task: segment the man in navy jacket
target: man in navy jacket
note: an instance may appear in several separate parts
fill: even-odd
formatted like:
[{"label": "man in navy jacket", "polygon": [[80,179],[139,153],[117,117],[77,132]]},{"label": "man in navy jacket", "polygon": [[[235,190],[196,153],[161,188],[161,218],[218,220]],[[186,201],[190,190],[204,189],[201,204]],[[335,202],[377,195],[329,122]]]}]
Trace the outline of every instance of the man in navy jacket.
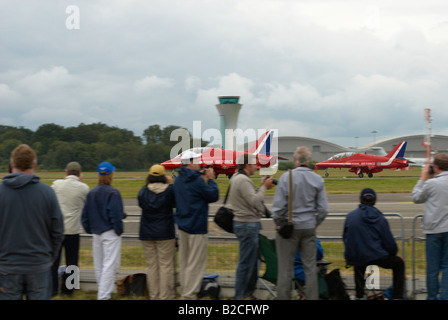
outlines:
[{"label": "man in navy jacket", "polygon": [[361,299],[364,295],[364,289],[365,281],[364,276],[367,265],[376,265],[380,267],[393,270],[393,286],[392,299],[402,299],[404,287],[404,262],[402,258],[397,255],[398,249],[388,223],[381,211],[374,207],[376,200],[376,194],[374,189],[366,188],[361,191],[359,207],[351,212],[347,215],[344,228],[343,239],[345,247],[345,257],[347,265],[354,266],[355,274],[356,298]]},{"label": "man in navy jacket", "polygon": [[208,242],[208,204],[219,200],[219,192],[217,184],[213,179],[214,173],[212,168],[208,169],[205,173],[201,175],[199,161],[200,154],[188,152],[182,155],[182,160],[185,164],[179,170],[179,176],[175,179],[174,186],[176,208],[175,221],[179,230],[179,261],[181,292],[181,298],[186,299],[195,299],[200,290],[203,277],[206,269],[206,265]]}]

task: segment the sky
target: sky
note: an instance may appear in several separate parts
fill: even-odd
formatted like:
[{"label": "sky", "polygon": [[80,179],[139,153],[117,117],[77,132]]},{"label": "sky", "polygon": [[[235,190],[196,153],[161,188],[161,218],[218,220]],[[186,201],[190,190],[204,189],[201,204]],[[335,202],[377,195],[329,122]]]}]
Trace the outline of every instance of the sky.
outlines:
[{"label": "sky", "polygon": [[448,135],[448,54],[448,3],[444,0],[397,0],[393,1],[333,0],[122,0],[94,1],[58,0],[22,1],[0,0],[0,124],[36,130],[42,124],[53,123],[67,127],[100,122],[132,131],[139,137],[149,125],[177,125],[192,130],[194,121],[200,121],[202,130],[219,127],[219,116],[215,106],[220,95],[239,95],[242,106],[237,126],[243,130],[278,129],[278,136],[299,136],[325,140],[347,147],[360,146],[393,137],[425,133],[424,108],[430,108],[432,117],[431,128],[433,134]]}]

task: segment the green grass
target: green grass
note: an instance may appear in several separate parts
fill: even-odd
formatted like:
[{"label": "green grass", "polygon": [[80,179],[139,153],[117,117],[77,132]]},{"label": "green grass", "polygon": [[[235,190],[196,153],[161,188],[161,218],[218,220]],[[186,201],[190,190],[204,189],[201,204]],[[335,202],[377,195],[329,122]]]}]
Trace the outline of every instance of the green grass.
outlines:
[{"label": "green grass", "polygon": [[[416,183],[419,178],[421,170],[420,168],[411,168],[411,170],[397,171],[385,170],[377,174],[372,178],[358,178],[355,174],[351,173],[346,169],[329,169],[329,178],[324,178],[326,191],[329,194],[346,194],[357,193],[365,187],[370,187],[376,190],[377,193],[406,193],[411,192]],[[139,190],[145,183],[147,172],[122,172],[116,171],[112,185],[119,190],[123,198],[136,198]],[[43,172],[36,172],[43,182],[50,185],[56,179],[60,179],[64,177],[64,172]],[[84,172],[82,180],[92,188],[97,185],[97,174],[94,172]],[[229,184],[229,180],[221,175],[216,181],[221,194],[219,195],[224,196]],[[251,177],[257,187],[261,185],[261,176],[257,173]],[[275,187],[266,191],[266,195],[271,196],[275,194]],[[278,171],[274,176],[277,180],[286,171]],[[317,174],[324,176],[325,170],[318,170]]]}]

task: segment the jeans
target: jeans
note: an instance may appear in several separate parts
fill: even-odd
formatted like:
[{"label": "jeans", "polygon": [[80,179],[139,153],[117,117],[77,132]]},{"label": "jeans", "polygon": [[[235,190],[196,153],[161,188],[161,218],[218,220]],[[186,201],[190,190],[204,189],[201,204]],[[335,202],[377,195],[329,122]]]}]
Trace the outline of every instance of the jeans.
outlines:
[{"label": "jeans", "polygon": [[258,274],[259,237],[259,232],[261,228],[260,222],[242,222],[234,221],[233,223],[234,232],[238,239],[239,243],[239,260],[237,265],[235,285],[235,292],[234,299],[239,299],[251,296],[255,290]]},{"label": "jeans", "polygon": [[[427,273],[427,287],[428,293],[427,300],[433,300],[439,299],[442,300],[448,300],[448,232],[443,233],[433,234],[426,234],[426,251]],[[439,275],[440,271],[442,275],[440,282],[439,281]],[[438,298],[437,296],[440,288],[440,295]]]},{"label": "jeans", "polygon": [[51,297],[51,271],[49,270],[40,273],[22,274],[6,274],[0,273],[0,300],[22,300],[25,294],[26,300],[49,300]]}]

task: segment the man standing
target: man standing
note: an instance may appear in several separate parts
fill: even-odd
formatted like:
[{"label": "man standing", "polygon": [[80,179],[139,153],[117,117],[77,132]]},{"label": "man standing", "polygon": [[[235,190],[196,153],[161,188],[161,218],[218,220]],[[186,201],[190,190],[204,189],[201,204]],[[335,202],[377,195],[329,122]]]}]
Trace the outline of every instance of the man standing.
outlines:
[{"label": "man standing", "polygon": [[55,193],[52,188],[41,182],[34,172],[37,165],[37,158],[35,152],[27,145],[21,144],[12,151],[11,158],[12,173],[3,178],[3,182],[0,186],[0,300],[21,300],[24,294],[28,300],[46,300],[51,298],[51,284],[50,269],[59,251],[61,244],[64,230],[62,214]]},{"label": "man standing", "polygon": [[265,215],[266,209],[263,202],[265,191],[273,187],[273,177],[264,179],[262,184],[257,190],[249,176],[254,174],[257,169],[256,156],[246,153],[238,159],[238,173],[232,177],[230,181],[229,202],[234,212],[233,230],[239,241],[239,260],[237,265],[235,285],[235,292],[234,299],[238,299],[251,298],[255,290],[258,275],[259,233],[261,227],[260,218]]},{"label": "man standing", "polygon": [[367,265],[375,265],[387,269],[392,269],[393,273],[393,282],[392,299],[403,299],[404,285],[404,278],[405,268],[403,259],[397,255],[398,249],[388,223],[381,211],[374,207],[377,198],[374,190],[370,188],[366,188],[361,191],[359,207],[347,214],[346,220],[344,226],[343,239],[345,247],[345,258],[347,265],[354,266],[354,275],[356,291],[356,299],[364,299],[365,273]]},{"label": "man standing", "polygon": [[[307,147],[298,147],[294,154],[295,169],[291,171],[293,183],[293,218],[294,230],[292,236],[285,240],[281,235],[277,234],[276,239],[276,247],[278,259],[278,300],[290,300],[291,282],[294,276],[293,272],[294,260],[298,249],[300,251],[306,279],[305,295],[307,300],[318,300],[319,296],[318,279],[316,268],[316,253],[317,249],[316,240],[316,227],[322,223],[328,213],[328,207],[323,178],[316,174],[308,167],[311,160],[311,153]],[[288,218],[289,177],[289,172],[283,174],[279,180],[274,198],[272,207],[276,224],[279,220]]]},{"label": "man standing", "polygon": [[[414,203],[424,203],[424,210],[422,222],[423,233],[426,234],[426,251],[428,300],[433,300],[437,299],[444,300],[448,300],[448,153],[441,153],[434,156],[433,165],[428,161],[422,170],[421,177],[414,188],[412,194]],[[443,274],[439,283],[439,273]],[[437,296],[440,288],[440,297]]]},{"label": "man standing", "polygon": [[[207,169],[204,174],[199,171],[200,169],[199,161],[200,155],[192,152],[187,151],[181,158],[184,166],[179,169],[179,174],[174,183],[174,187],[176,203],[176,208],[175,221],[179,230],[179,261],[181,292],[181,299],[195,299],[200,290],[203,277],[206,270],[206,264],[208,244],[208,203],[215,202],[219,199],[219,192],[217,184],[213,179],[214,173],[212,168]],[[208,180],[207,184],[204,179]]]},{"label": "man standing", "polygon": [[[77,162],[69,162],[66,167],[64,179],[55,180],[52,185],[53,190],[55,191],[60,205],[64,220],[64,237],[61,248],[52,268],[53,290],[53,295],[57,295],[59,286],[58,279],[58,269],[60,262],[62,249],[64,247],[66,264],[68,266],[78,266],[79,249],[80,241],[80,233],[82,232],[81,219],[81,214],[89,188],[87,184],[81,182],[82,178],[81,165]],[[62,293],[73,294],[73,289],[68,289],[64,287],[65,282],[63,282]],[[66,278],[62,277],[63,281]]]},{"label": "man standing", "polygon": [[111,299],[111,294],[115,286],[115,275],[118,271],[120,265],[121,249],[121,236],[123,232],[123,224],[122,220],[125,216],[121,195],[119,191],[111,185],[113,180],[113,175],[116,169],[110,162],[102,162],[98,167],[98,185],[88,192],[82,215],[82,224],[86,232],[93,235],[93,257],[95,269],[95,275],[98,287],[98,292],[97,296],[98,300],[106,300]]}]

